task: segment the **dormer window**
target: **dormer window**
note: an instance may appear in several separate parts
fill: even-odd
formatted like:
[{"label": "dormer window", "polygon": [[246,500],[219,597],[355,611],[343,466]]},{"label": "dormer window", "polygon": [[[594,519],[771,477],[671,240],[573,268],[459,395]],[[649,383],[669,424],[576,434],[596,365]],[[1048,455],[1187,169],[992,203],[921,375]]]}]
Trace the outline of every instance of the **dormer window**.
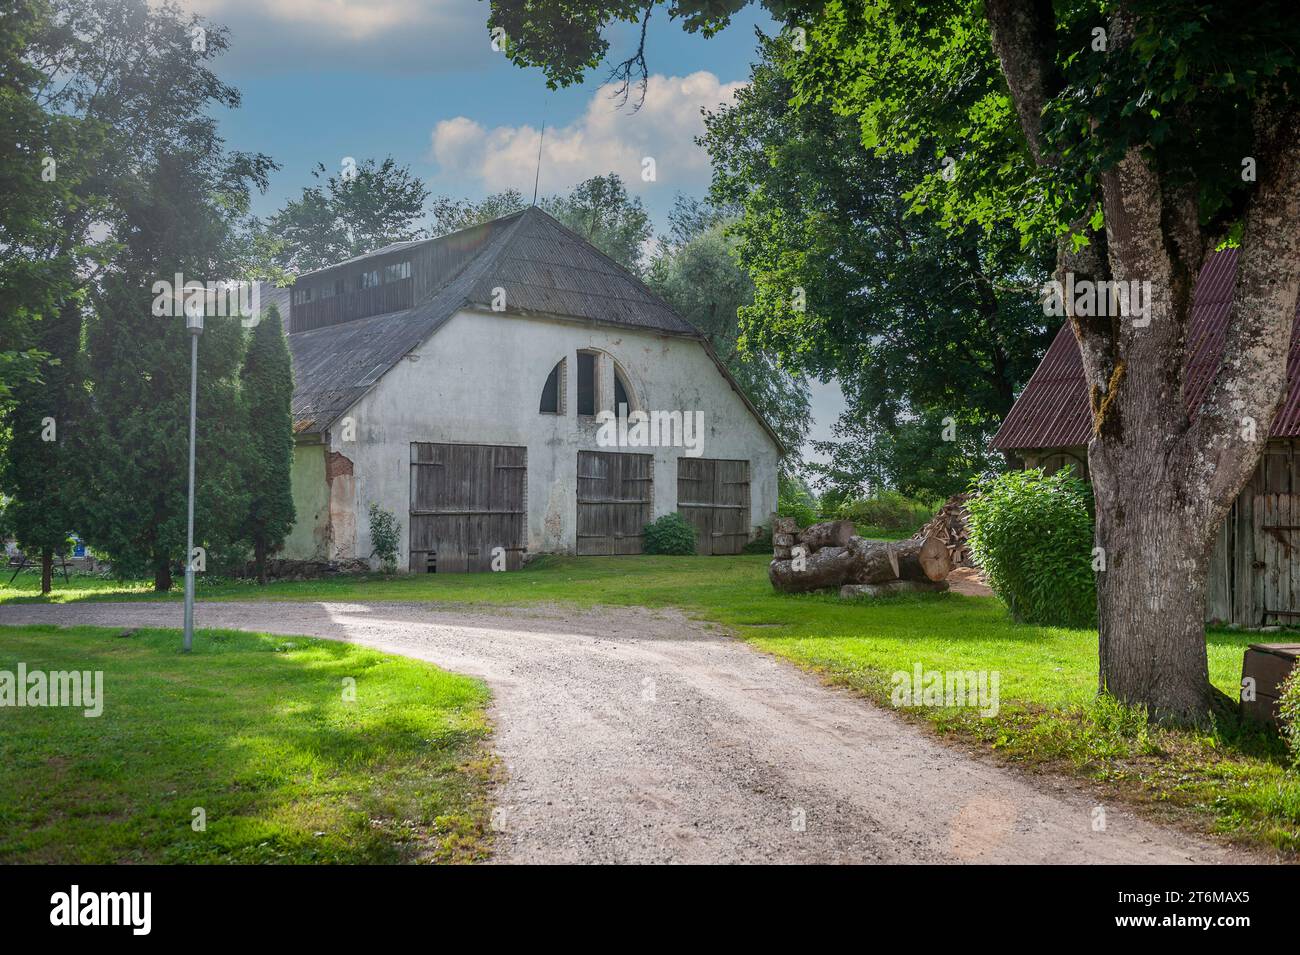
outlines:
[{"label": "dormer window", "polygon": [[543,389],[540,402],[539,413],[548,414],[562,414],[565,373],[565,360],[561,359],[550,372]]}]

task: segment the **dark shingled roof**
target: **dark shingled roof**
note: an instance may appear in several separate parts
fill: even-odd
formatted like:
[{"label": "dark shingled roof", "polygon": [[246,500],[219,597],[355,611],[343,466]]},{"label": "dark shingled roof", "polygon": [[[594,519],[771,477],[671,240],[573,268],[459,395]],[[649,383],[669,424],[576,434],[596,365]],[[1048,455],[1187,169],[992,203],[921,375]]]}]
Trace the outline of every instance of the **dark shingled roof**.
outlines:
[{"label": "dark shingled roof", "polygon": [[[1062,326],[1049,349],[992,441],[993,449],[1005,451],[1058,448],[1087,444],[1091,437],[1091,417],[1081,356],[1069,322]],[[1237,250],[1225,250],[1211,254],[1197,280],[1187,345],[1188,366],[1184,391],[1188,409],[1194,413],[1204,398],[1214,374],[1219,367],[1235,281]],[[1300,437],[1300,302],[1291,335],[1287,369],[1288,394],[1272,425],[1270,437]]]},{"label": "dark shingled roof", "polygon": [[[437,246],[435,259],[444,270],[437,292],[410,309],[288,334],[296,381],[292,406],[295,433],[322,433],[405,355],[418,346],[451,317],[463,309],[492,309],[494,288],[505,289],[504,321],[512,314],[544,314],[636,328],[699,340],[778,446],[780,440],[735,383],[702,334],[647,288],[638,278],[541,210],[533,208],[423,243]],[[285,293],[281,313],[288,325],[288,290],[274,290]]]}]

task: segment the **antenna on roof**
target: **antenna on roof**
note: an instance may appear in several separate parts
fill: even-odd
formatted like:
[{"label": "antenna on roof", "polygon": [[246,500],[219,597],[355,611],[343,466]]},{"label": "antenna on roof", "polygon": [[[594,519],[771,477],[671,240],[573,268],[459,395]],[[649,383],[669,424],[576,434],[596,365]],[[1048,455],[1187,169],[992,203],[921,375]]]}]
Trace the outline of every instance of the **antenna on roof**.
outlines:
[{"label": "antenna on roof", "polygon": [[542,144],[544,140],[545,125],[545,121],[543,121],[539,138],[539,146],[533,198],[532,205],[535,207],[537,203],[538,187],[540,175],[540,167],[542,155]]}]

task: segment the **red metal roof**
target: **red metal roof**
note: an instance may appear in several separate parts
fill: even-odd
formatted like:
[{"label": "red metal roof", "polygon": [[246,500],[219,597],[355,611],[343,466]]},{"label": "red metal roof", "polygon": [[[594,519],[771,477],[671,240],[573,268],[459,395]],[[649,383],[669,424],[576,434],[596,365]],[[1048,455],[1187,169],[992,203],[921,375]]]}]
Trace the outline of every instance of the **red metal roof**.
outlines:
[{"label": "red metal roof", "polygon": [[[1066,321],[991,443],[995,450],[1029,450],[1085,445],[1091,438],[1091,420],[1085,378],[1077,342]],[[1198,278],[1187,345],[1189,361],[1184,391],[1188,409],[1198,408],[1219,365],[1234,284],[1237,250],[1226,250],[1211,255]],[[1271,437],[1300,437],[1300,301],[1289,348],[1287,374],[1288,392],[1284,405],[1280,408],[1271,428]]]}]

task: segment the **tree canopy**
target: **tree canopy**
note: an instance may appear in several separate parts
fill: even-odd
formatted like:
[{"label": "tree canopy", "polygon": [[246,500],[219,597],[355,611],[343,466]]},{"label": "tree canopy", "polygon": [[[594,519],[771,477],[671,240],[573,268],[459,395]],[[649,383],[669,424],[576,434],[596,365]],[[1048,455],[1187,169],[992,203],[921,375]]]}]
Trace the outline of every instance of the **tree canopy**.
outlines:
[{"label": "tree canopy", "polygon": [[291,200],[269,220],[267,231],[274,240],[273,262],[287,272],[301,273],[313,271],[374,250],[392,242],[426,238],[429,232],[421,225],[429,192],[421,180],[389,156],[381,161],[367,159],[359,163],[348,156],[337,173],[328,173],[324,163],[318,163],[311,173],[321,184],[305,187],[300,197]]}]

